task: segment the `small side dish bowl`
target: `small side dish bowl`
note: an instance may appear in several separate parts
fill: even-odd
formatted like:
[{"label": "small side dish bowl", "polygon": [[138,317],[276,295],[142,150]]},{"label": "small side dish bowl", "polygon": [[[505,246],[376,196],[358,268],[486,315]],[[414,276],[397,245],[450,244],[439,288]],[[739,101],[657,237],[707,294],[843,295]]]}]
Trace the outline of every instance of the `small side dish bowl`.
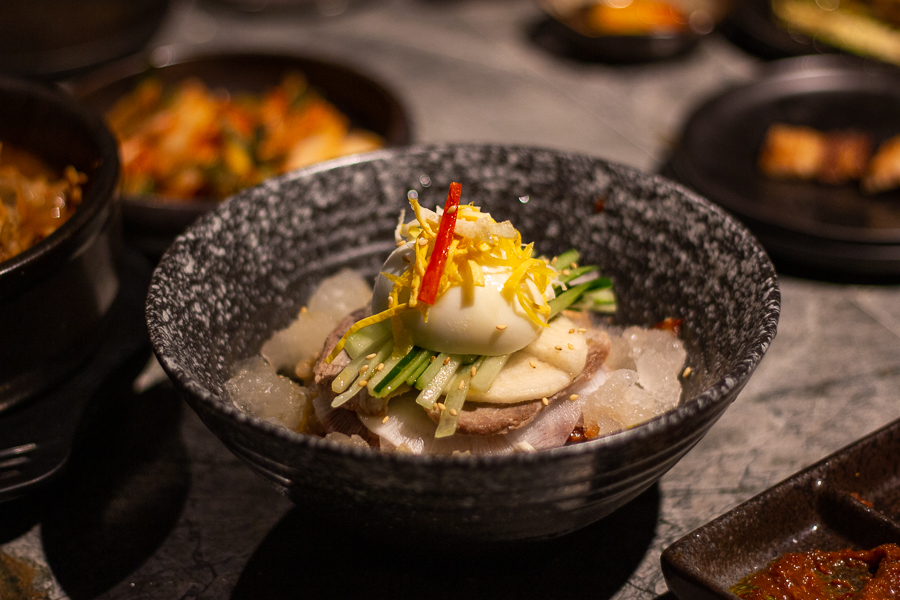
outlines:
[{"label": "small side dish bowl", "polygon": [[[158,264],[148,294],[147,316],[152,345],[161,363],[193,409],[235,454],[316,518],[332,518],[369,534],[443,541],[476,542],[547,538],[562,535],[599,520],[647,489],[697,443],[743,388],[774,337],[781,303],[774,267],[749,231],[717,207],[668,180],[587,156],[534,148],[472,145],[437,145],[379,151],[369,156],[335,161],[277,178],[233,197],[178,238]],[[477,204],[500,220],[510,218],[526,240],[535,240],[537,250],[549,256],[577,246],[587,263],[598,264],[612,278],[618,296],[618,323],[651,325],[670,317],[680,318],[692,373],[684,379],[684,398],[677,408],[632,429],[608,437],[549,450],[498,456],[470,455],[428,456],[373,451],[296,433],[246,414],[225,399],[224,386],[236,363],[259,352],[262,342],[293,319],[321,279],[349,266],[372,279],[395,244],[392,235],[409,190],[415,190],[428,206],[442,201],[450,181],[462,182],[464,201]]]},{"label": "small side dish bowl", "polygon": [[[230,94],[261,94],[279,84],[285,74],[294,72],[302,74],[311,86],[348,117],[352,126],[368,130],[380,136],[388,147],[408,145],[411,138],[411,124],[403,105],[392,91],[366,74],[344,65],[304,56],[246,52],[224,53],[200,53],[179,47],[167,47],[162,51],[121,61],[71,83],[72,92],[81,103],[104,115],[119,100],[133,91],[138,84],[151,75],[158,78],[165,88],[172,88],[188,78],[198,78],[212,91],[223,90]],[[126,195],[122,196],[123,216],[126,240],[152,257],[158,258],[173,239],[202,214],[216,207],[220,201],[211,198],[179,199],[150,194]]]},{"label": "small side dish bowl", "polygon": [[721,16],[722,8],[714,0],[538,0],[538,4],[547,17],[532,34],[536,41],[554,51],[579,60],[618,64],[643,63],[673,58],[690,52],[704,36],[712,31]]},{"label": "small side dish bowl", "polygon": [[[25,80],[0,77],[0,141],[36,156],[61,175],[69,164],[86,175],[81,202],[70,218],[46,238],[22,252],[0,263],[0,329],[3,343],[0,347],[0,470],[0,492],[22,479],[37,479],[46,473],[29,473],[24,454],[39,456],[51,452],[56,457],[45,462],[49,471],[59,465],[68,452],[65,430],[74,424],[62,414],[37,414],[35,421],[21,422],[22,406],[70,378],[91,356],[105,333],[108,313],[119,291],[119,278],[114,262],[120,243],[119,216],[114,196],[119,166],[116,142],[102,121],[58,89]],[[10,471],[4,470],[11,465],[18,465]]]}]

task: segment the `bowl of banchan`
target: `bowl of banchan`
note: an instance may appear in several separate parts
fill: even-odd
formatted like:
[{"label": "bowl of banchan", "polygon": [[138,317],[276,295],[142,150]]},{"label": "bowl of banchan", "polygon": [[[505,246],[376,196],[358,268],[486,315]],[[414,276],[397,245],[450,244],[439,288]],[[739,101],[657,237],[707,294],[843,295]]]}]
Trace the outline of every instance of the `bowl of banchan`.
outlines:
[{"label": "bowl of banchan", "polygon": [[651,486],[704,436],[744,387],[775,336],[781,299],[774,269],[764,250],[745,228],[713,204],[671,181],[590,156],[530,147],[450,144],[391,149],[295,171],[233,196],[176,240],[157,266],[148,295],[147,320],[154,351],[178,390],[214,434],[251,468],[317,519],[332,519],[368,535],[453,542],[507,541],[556,537],[597,522]]}]

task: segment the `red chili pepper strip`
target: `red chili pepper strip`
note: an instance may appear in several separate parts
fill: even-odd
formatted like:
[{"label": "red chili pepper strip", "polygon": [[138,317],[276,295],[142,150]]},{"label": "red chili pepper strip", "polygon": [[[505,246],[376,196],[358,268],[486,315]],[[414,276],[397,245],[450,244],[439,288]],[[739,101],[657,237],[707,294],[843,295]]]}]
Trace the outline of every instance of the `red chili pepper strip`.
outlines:
[{"label": "red chili pepper strip", "polygon": [[419,293],[418,300],[432,306],[435,301],[453,237],[461,194],[461,184],[453,181],[450,185],[448,196],[440,222],[438,232],[429,262],[424,273]]}]

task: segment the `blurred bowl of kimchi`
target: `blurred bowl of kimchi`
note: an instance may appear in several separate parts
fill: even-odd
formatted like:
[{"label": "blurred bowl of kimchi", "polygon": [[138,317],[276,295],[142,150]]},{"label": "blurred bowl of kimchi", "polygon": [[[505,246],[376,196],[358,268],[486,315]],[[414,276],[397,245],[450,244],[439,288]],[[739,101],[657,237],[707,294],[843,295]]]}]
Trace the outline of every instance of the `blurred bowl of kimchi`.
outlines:
[{"label": "blurred bowl of kimchi", "polygon": [[271,177],[334,158],[364,153],[381,148],[407,145],[411,139],[411,126],[405,109],[394,93],[371,77],[351,67],[311,57],[261,53],[198,54],[167,48],[165,52],[134,58],[112,65],[72,84],[72,93],[84,104],[102,114],[118,141],[122,167],[119,185],[126,241],[153,258],[159,258],[174,238],[201,215],[239,191],[259,184]]}]

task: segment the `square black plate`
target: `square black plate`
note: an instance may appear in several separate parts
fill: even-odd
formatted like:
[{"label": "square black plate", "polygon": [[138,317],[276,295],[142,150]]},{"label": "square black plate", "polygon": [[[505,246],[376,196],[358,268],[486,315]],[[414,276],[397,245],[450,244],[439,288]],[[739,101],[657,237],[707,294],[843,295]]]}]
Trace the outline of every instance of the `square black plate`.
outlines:
[{"label": "square black plate", "polygon": [[751,573],[763,568],[786,552],[803,552],[814,550],[868,549],[884,543],[900,543],[900,419],[865,437],[794,475],[680,539],[666,549],[661,556],[662,570],[670,590],[682,600],[734,600],[739,598],[728,589]]}]

